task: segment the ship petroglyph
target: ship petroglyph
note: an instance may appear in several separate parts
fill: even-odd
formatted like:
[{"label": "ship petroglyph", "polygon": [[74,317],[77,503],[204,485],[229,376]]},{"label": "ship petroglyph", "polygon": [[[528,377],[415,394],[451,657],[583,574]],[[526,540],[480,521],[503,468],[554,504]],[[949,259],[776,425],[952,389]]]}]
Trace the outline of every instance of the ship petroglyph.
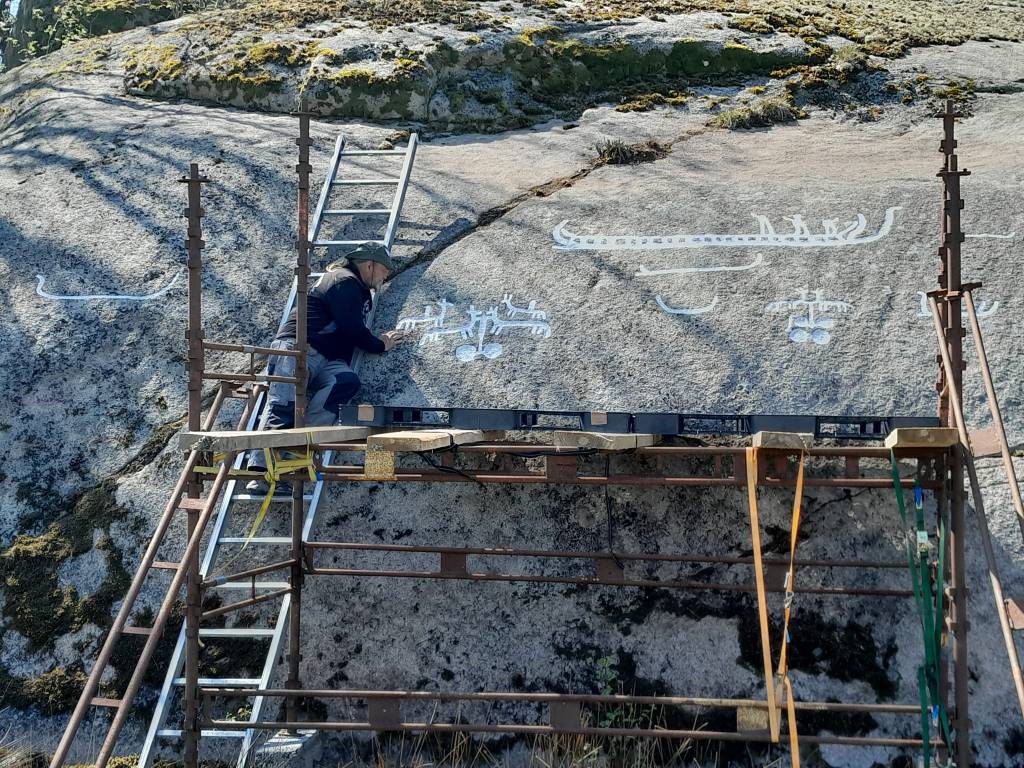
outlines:
[{"label": "ship petroglyph", "polygon": [[752,214],[758,225],[758,232],[742,233],[728,233],[650,235],[636,235],[578,234],[568,229],[569,220],[561,221],[552,232],[555,250],[570,251],[585,250],[594,251],[646,250],[717,247],[790,247],[799,248],[853,246],[874,242],[888,235],[894,225],[896,211],[901,210],[898,205],[886,209],[883,222],[877,231],[866,235],[867,220],[863,213],[857,213],[854,219],[844,223],[841,229],[839,219],[823,219],[820,231],[812,231],[802,214],[784,217],[792,231],[779,232],[765,214]]},{"label": "ship petroglyph", "polygon": [[[455,349],[455,357],[461,362],[469,362],[480,358],[494,360],[504,352],[502,344],[495,341],[487,341],[488,336],[508,335],[510,331],[525,330],[534,336],[545,339],[551,337],[551,328],[545,311],[538,308],[536,300],[530,301],[526,307],[515,306],[511,294],[505,294],[501,303],[482,310],[471,304],[466,311],[466,320],[461,323],[444,325],[458,310],[449,312],[455,305],[443,299],[425,307],[423,315],[400,318],[395,329],[408,332],[423,328],[424,332],[419,341],[419,346],[424,346],[446,336],[457,336],[465,340],[475,339],[470,343],[461,345]],[[499,306],[505,307],[505,317],[499,311]]]},{"label": "ship petroglyph", "polygon": [[183,270],[179,270],[169,282],[169,283],[154,293],[142,295],[118,294],[97,294],[69,295],[53,294],[43,290],[46,278],[42,275],[36,275],[37,283],[36,292],[39,296],[50,300],[67,301],[112,300],[135,301],[149,301],[160,297],[168,293],[181,276]]},{"label": "ship petroglyph", "polygon": [[734,266],[723,265],[703,267],[681,267],[651,270],[640,264],[639,271],[633,276],[640,277],[662,276],[666,275],[742,271],[749,270],[764,264],[764,254],[758,253],[750,263]]},{"label": "ship petroglyph", "polygon": [[835,326],[835,319],[824,312],[845,313],[852,309],[852,305],[846,301],[836,300],[827,300],[823,298],[823,289],[810,290],[806,286],[797,290],[799,294],[798,298],[771,302],[765,307],[765,311],[771,313],[788,312],[786,332],[790,340],[796,343],[812,342],[821,345],[828,344],[832,337],[831,331]]},{"label": "ship petroglyph", "polygon": [[706,306],[693,308],[674,308],[668,305],[660,295],[656,295],[655,300],[660,309],[670,314],[689,316],[705,314],[713,310],[717,305],[719,297],[715,296],[712,302]]}]

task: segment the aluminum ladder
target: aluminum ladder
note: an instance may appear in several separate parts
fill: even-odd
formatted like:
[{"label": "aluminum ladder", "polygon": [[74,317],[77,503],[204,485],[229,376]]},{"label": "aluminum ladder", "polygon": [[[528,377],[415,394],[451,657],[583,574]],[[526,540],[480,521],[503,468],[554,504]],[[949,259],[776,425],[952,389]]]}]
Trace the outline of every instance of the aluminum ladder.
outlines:
[{"label": "aluminum ladder", "polygon": [[[382,238],[370,240],[390,249],[395,239],[418,144],[418,134],[411,134],[406,149],[382,150],[348,149],[344,135],[338,136],[311,225],[311,244],[313,248],[354,247],[368,240],[318,240],[325,220],[330,217],[388,216]],[[223,629],[200,629],[200,637],[271,638],[259,678],[200,678],[199,685],[258,690],[269,686],[288,627],[291,595],[282,596],[273,626]],[[184,686],[185,628],[182,624],[140,754],[139,768],[151,768],[161,741],[181,740],[183,733],[180,728],[167,727],[175,692]],[[234,503],[260,504],[262,497],[236,492],[241,481],[229,480],[218,511],[200,568],[200,575],[205,581],[212,573],[222,546],[243,546],[247,540],[245,536],[227,535]],[[338,188],[367,185],[395,185],[390,208],[327,208]],[[345,158],[394,155],[403,159],[399,177],[339,178]],[[257,732],[253,730],[237,731],[203,730],[200,737],[238,741],[237,768],[246,768],[255,752]],[[304,516],[302,540],[307,541],[315,523],[325,483],[320,479],[304,497],[308,505]],[[249,546],[290,548],[290,537],[256,537],[249,539]],[[255,589],[265,592],[288,589],[288,581],[255,581]],[[266,697],[254,696],[248,720],[253,723],[261,719]],[[257,429],[266,396],[261,394],[245,429]],[[278,740],[282,747],[301,745],[294,735],[273,736],[265,745],[273,747]],[[211,588],[218,590],[253,590],[253,582],[228,582]],[[294,307],[296,287],[294,281],[281,321],[282,325]],[[360,353],[357,349],[352,365],[358,371]],[[241,468],[245,455],[239,455],[234,468]],[[289,496],[275,499],[275,503],[292,502]],[[325,452],[324,461],[329,464],[333,452]]]}]

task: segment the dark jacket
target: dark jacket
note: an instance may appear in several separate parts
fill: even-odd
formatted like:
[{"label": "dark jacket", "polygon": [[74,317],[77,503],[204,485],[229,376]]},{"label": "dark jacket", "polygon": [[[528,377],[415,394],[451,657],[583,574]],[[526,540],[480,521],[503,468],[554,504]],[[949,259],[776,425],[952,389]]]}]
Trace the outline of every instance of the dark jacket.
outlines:
[{"label": "dark jacket", "polygon": [[[307,311],[307,337],[309,344],[328,359],[350,362],[355,348],[378,354],[385,351],[384,343],[366,327],[365,321],[372,307],[372,297],[370,291],[353,268],[347,267],[327,272],[309,289]],[[296,339],[296,311],[294,307],[277,335],[276,339]]]}]

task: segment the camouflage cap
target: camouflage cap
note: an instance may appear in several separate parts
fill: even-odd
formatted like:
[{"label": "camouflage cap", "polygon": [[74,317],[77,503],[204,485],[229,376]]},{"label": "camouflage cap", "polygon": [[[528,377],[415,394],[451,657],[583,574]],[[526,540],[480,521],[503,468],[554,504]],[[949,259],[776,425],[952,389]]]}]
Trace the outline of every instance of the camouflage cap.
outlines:
[{"label": "camouflage cap", "polygon": [[394,266],[387,248],[379,243],[371,242],[364,242],[345,256],[351,261],[371,261],[379,263],[384,266],[390,271],[394,271]]}]

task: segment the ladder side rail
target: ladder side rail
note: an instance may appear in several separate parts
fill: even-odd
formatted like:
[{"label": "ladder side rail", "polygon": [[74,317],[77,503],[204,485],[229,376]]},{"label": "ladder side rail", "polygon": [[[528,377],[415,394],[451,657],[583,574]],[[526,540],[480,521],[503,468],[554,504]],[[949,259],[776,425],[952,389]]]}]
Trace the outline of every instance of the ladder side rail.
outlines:
[{"label": "ladder side rail", "polygon": [[175,571],[155,621],[152,633],[148,636],[120,704],[115,712],[94,767],[104,768],[111,756],[132,704],[141,686],[146,670],[160,640],[174,604],[187,576],[189,564],[198,556],[204,533],[214,513],[216,501],[230,474],[230,466],[224,462],[215,478],[209,491],[208,501],[200,514],[195,528],[187,543],[179,568]]},{"label": "ladder side rail", "polygon": [[[272,675],[276,666],[276,661],[282,645],[286,630],[289,625],[289,617],[291,605],[291,594],[286,594],[283,598],[271,641],[260,677],[259,689],[264,690],[269,687]],[[248,729],[244,733],[236,765],[239,768],[246,768],[252,753],[252,747],[258,732],[254,729]],[[260,721],[267,696],[255,696],[253,702],[249,720],[254,723]]]},{"label": "ladder side rail", "polygon": [[[138,764],[139,768],[148,768],[155,754],[155,749],[158,733],[165,725],[174,685],[174,680],[180,676],[185,642],[185,624],[180,627],[176,643],[140,753]],[[200,575],[204,580],[209,576],[219,548],[223,530],[232,502],[237,481],[232,479],[228,483],[217,517],[215,521],[200,570]],[[255,396],[255,402],[247,416],[244,412],[238,426],[250,430],[258,420],[265,392],[258,392]],[[240,469],[244,460],[244,454],[239,454],[232,465],[234,469]]]},{"label": "ladder side rail", "polygon": [[400,222],[402,209],[418,145],[418,134],[412,133],[409,138],[406,154],[391,208],[391,212],[383,240],[386,247],[390,253]]},{"label": "ladder side rail", "polygon": [[[169,500],[163,511],[119,610],[114,619],[70,719],[52,758],[49,768],[59,768],[63,765],[75,737],[97,691],[104,672],[134,608],[136,600],[157,557],[180,501],[192,476],[199,459],[199,452],[193,451],[189,455]],[[207,430],[212,427],[225,398],[225,387],[219,387],[204,425]]]},{"label": "ladder side rail", "polygon": [[311,234],[309,238],[311,247],[317,243],[324,216],[324,212],[331,192],[333,182],[336,177],[345,145],[345,139],[344,134],[340,134],[337,138],[334,151],[326,177],[318,201],[314,214]]},{"label": "ladder side rail", "polygon": [[1022,534],[1024,539],[1024,504],[1022,500],[1018,478],[1015,470],[995,389],[971,289],[964,292],[968,310],[968,315],[976,348],[994,427],[999,438],[1000,450],[1014,508]]},{"label": "ladder side rail", "polygon": [[[1007,653],[1016,694],[1023,719],[1024,717],[1024,678],[1009,622],[996,559],[976,471],[970,446],[969,436],[963,414],[959,396],[954,387],[948,387],[950,403],[953,412],[974,500],[974,506],[986,559],[991,587]],[[929,300],[943,367],[948,380],[952,381],[953,366],[943,331],[936,298],[930,295]],[[952,493],[962,493],[962,489],[953,488]]]}]

